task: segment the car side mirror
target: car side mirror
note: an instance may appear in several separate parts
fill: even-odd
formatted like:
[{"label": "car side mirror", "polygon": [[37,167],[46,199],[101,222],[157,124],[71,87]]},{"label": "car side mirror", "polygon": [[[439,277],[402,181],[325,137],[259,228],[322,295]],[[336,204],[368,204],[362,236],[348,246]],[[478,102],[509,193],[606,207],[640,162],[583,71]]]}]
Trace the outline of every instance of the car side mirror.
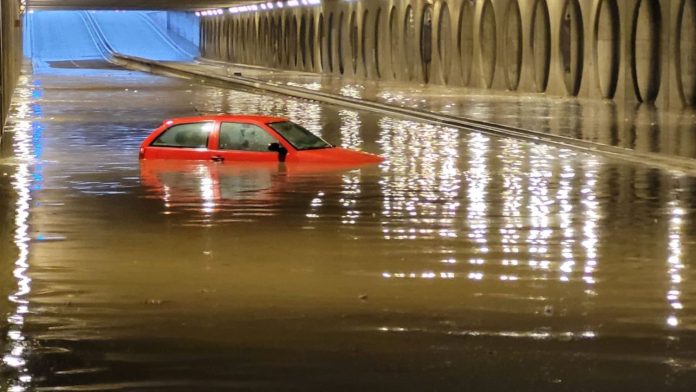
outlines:
[{"label": "car side mirror", "polygon": [[280,162],[284,162],[287,154],[287,149],[280,144],[281,143],[273,142],[275,143],[270,143],[268,146],[268,150],[273,152],[277,152],[279,155],[279,160]]},{"label": "car side mirror", "polygon": [[279,143],[275,142],[274,143],[270,143],[268,146],[268,150],[271,151],[276,152],[280,152],[282,148],[283,149],[284,149]]}]

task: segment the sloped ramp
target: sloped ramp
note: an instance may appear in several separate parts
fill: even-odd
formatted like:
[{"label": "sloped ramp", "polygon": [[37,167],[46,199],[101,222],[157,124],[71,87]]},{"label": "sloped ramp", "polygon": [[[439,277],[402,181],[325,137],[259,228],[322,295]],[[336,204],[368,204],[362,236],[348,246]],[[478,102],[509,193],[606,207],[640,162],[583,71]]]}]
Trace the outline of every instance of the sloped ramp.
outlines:
[{"label": "sloped ramp", "polygon": [[116,11],[37,11],[30,13],[27,17],[28,42],[25,47],[27,57],[31,57],[35,72],[77,69],[114,69],[110,64],[112,54],[117,53],[160,61],[192,61],[197,57],[189,51],[183,49],[170,37],[153,23],[146,13],[135,11],[122,12]]},{"label": "sloped ramp", "polygon": [[141,12],[100,11],[98,12],[90,12],[90,16],[96,23],[102,35],[112,50],[117,53],[160,61],[193,61],[195,56],[183,50],[153,24],[146,15]]},{"label": "sloped ramp", "polygon": [[35,70],[51,68],[51,62],[82,61],[105,61],[106,57],[95,41],[81,13],[72,11],[48,11],[44,12],[33,12],[28,16],[29,26],[29,42],[27,55],[31,57]]}]

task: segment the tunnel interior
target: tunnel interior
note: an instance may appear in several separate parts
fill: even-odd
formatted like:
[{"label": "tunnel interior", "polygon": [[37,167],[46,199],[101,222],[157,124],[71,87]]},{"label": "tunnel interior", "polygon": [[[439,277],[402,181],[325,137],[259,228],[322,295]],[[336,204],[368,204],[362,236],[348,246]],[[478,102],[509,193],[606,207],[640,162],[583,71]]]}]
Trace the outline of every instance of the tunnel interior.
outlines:
[{"label": "tunnel interior", "polygon": [[[0,389],[15,392],[62,390],[145,390],[460,391],[467,388],[550,392],[565,388],[679,392],[692,390],[696,382],[693,360],[696,343],[696,240],[696,125],[693,108],[696,101],[696,1],[610,0],[284,1],[282,9],[267,2],[150,2],[102,0],[111,9],[89,9],[90,0],[36,0],[35,6],[6,19],[3,2],[3,96],[17,84],[12,102],[2,101],[8,118],[0,152],[0,316]],[[212,161],[172,162],[140,159],[141,142],[169,119],[222,113],[251,113],[293,120],[335,147],[377,154],[385,160],[373,166],[344,168],[298,167],[273,161],[270,165]],[[10,72],[16,60],[7,39],[23,50],[25,61]],[[207,145],[203,138],[191,146],[206,150]]]}]

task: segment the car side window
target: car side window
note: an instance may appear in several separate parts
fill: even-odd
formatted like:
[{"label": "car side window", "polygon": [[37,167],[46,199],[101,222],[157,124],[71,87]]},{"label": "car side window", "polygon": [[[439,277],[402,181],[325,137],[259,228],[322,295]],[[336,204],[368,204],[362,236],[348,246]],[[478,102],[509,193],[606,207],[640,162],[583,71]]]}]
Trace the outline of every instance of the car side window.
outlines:
[{"label": "car side window", "polygon": [[200,123],[195,123],[176,125],[172,126],[159,136],[150,146],[169,147],[194,148],[206,148],[208,143],[209,136],[213,126],[213,122],[204,122]]},{"label": "car side window", "polygon": [[269,144],[278,142],[278,141],[265,130],[253,124],[224,122],[220,126],[219,147],[220,150],[232,150],[262,152],[269,152],[268,148]]}]

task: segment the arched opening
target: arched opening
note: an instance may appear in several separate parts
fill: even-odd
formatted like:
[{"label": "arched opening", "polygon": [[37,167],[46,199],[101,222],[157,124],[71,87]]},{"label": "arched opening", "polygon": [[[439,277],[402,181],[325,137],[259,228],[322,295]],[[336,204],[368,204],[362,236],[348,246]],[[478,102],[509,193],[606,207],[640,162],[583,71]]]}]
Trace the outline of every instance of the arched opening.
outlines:
[{"label": "arched opening", "polygon": [[423,79],[426,84],[430,81],[430,72],[432,60],[432,32],[433,28],[432,7],[426,4],[423,11],[421,26],[420,49],[420,54],[423,73]]},{"label": "arched opening", "polygon": [[342,76],[345,70],[344,67],[344,61],[345,57],[344,48],[344,42],[345,38],[344,31],[345,18],[343,13],[341,13],[339,18],[338,33],[338,50],[339,72]]},{"label": "arched opening", "polygon": [[244,63],[246,64],[250,63],[250,51],[252,50],[253,46],[251,42],[252,38],[251,29],[251,24],[249,19],[246,19],[243,24],[243,28],[244,48]]},{"label": "arched opening", "polygon": [[259,27],[257,21],[254,19],[250,19],[250,34],[252,38],[252,49],[250,53],[251,57],[251,63],[255,63],[258,61],[259,53],[257,49],[259,45]]},{"label": "arched opening", "polygon": [[279,16],[272,22],[274,25],[274,33],[273,42],[275,62],[276,66],[281,66],[282,62],[282,43],[281,39],[282,29],[282,22]]},{"label": "arched opening", "polygon": [[234,19],[230,19],[227,29],[228,35],[227,50],[229,54],[229,61],[233,62],[237,62],[237,54],[236,41],[235,30],[236,22]]},{"label": "arched opening", "polygon": [[238,38],[239,36],[240,60],[243,63],[245,63],[247,58],[247,54],[246,31],[246,21],[241,20],[239,26],[239,33]]},{"label": "arched opening", "polygon": [[292,53],[291,52],[291,40],[292,42],[291,23],[290,16],[286,17],[284,32],[283,36],[284,40],[283,61],[284,65],[289,67],[292,63],[291,58]]},{"label": "arched opening", "polygon": [[549,76],[550,60],[550,22],[549,13],[546,0],[537,0],[534,7],[532,27],[532,40],[534,60],[535,81],[538,93],[546,91]]},{"label": "arched opening", "polygon": [[232,61],[233,48],[231,44],[232,40],[232,28],[233,20],[227,18],[223,23],[223,35],[224,39],[222,43],[222,46],[225,53],[225,61]]},{"label": "arched opening", "polygon": [[266,48],[267,66],[273,66],[273,40],[274,30],[273,21],[271,17],[266,17],[265,21],[266,25],[266,35],[265,40]]},{"label": "arched opening", "polygon": [[519,84],[522,59],[522,24],[519,3],[515,0],[510,2],[507,8],[506,13],[504,29],[505,38],[503,42],[504,50],[504,64],[506,84],[508,89],[513,91],[516,90]]},{"label": "arched opening", "polygon": [[398,55],[399,45],[399,41],[397,23],[397,16],[396,7],[392,7],[390,14],[389,27],[390,49],[390,64],[392,71],[392,77],[395,78],[397,77],[397,71],[399,62]]},{"label": "arched opening", "polygon": [[619,11],[615,0],[600,0],[595,21],[594,31],[595,33],[595,60],[596,70],[600,91],[603,97],[610,99],[614,97],[616,90],[618,80],[619,68],[619,54],[620,30]]},{"label": "arched opening", "polygon": [[631,49],[632,73],[636,95],[641,102],[654,102],[659,92],[661,75],[660,74],[660,59],[661,12],[658,0],[640,0],[634,12],[633,23]]},{"label": "arched opening", "polygon": [[260,51],[262,50],[261,45],[261,24],[259,19],[255,18],[251,20],[251,29],[253,30],[254,38],[254,49],[252,53],[254,64],[259,64],[259,59],[263,53]]},{"label": "arched opening", "polygon": [[223,51],[225,54],[225,61],[232,61],[232,49],[230,46],[230,40],[231,36],[230,35],[232,28],[232,19],[223,19],[222,31],[224,39],[221,46]]},{"label": "arched opening", "polygon": [[269,27],[267,23],[267,17],[260,17],[259,22],[259,44],[260,48],[259,53],[259,60],[258,60],[261,65],[268,65],[269,43],[268,44]]},{"label": "arched opening", "polygon": [[452,40],[451,17],[447,3],[443,3],[440,10],[438,34],[438,53],[441,66],[442,78],[446,84],[449,80],[452,60],[450,54],[452,46]]},{"label": "arched opening", "polygon": [[414,45],[416,38],[416,34],[415,15],[412,7],[409,5],[406,10],[403,26],[403,39],[404,45],[403,49],[405,57],[405,74],[408,80],[413,80],[414,56]]},{"label": "arched opening", "polygon": [[305,15],[302,15],[300,23],[299,41],[300,51],[299,49],[300,55],[299,57],[301,62],[299,67],[303,67],[307,66],[307,24]]},{"label": "arched opening", "polygon": [[561,65],[563,70],[564,82],[569,95],[575,96],[579,93],[582,77],[584,57],[584,28],[580,6],[577,0],[566,0],[561,24],[560,39],[560,49]]},{"label": "arched opening", "polygon": [[689,106],[696,107],[696,38],[696,5],[696,0],[683,0],[679,16],[679,48],[678,59],[679,70],[678,74],[682,97],[685,105]]},{"label": "arched opening", "polygon": [[334,71],[333,56],[333,49],[334,27],[334,16],[332,12],[329,16],[328,23],[327,34],[328,32],[327,41],[327,51],[326,56],[330,73]]},{"label": "arched opening", "polygon": [[473,35],[474,31],[473,18],[473,8],[470,2],[466,1],[461,5],[461,10],[459,18],[458,33],[458,49],[460,58],[462,78],[464,85],[468,85],[470,82],[470,78],[472,66],[473,52]]},{"label": "arched opening", "polygon": [[326,52],[325,48],[327,44],[326,39],[326,33],[325,35],[326,30],[324,26],[324,17],[321,13],[319,17],[318,28],[318,50],[319,62],[322,72],[326,67],[325,52]]},{"label": "arched opening", "polygon": [[377,78],[381,78],[380,57],[381,53],[380,52],[381,47],[380,42],[380,29],[381,15],[382,11],[381,8],[378,8],[375,18],[374,29],[374,38],[372,47],[373,49],[373,54],[375,70]]},{"label": "arched opening", "polygon": [[217,33],[217,25],[216,20],[211,18],[211,50],[211,55],[213,58],[217,58],[217,46],[218,40]]},{"label": "arched opening", "polygon": [[234,26],[235,20],[231,19],[228,24],[227,29],[227,50],[229,54],[229,62],[236,62],[236,57],[234,43]]},{"label": "arched opening", "polygon": [[361,46],[361,53],[363,68],[366,76],[368,75],[367,56],[367,48],[368,26],[368,20],[369,14],[366,9],[363,14],[362,22],[362,26],[361,31],[362,29],[360,48]]},{"label": "arched opening", "polygon": [[227,21],[223,17],[219,22],[219,36],[220,38],[218,44],[219,48],[220,56],[222,60],[226,60],[227,58],[226,32]]},{"label": "arched opening", "polygon": [[484,86],[489,89],[492,85],[495,72],[496,58],[496,20],[494,10],[490,0],[485,0],[482,10],[480,28],[480,43],[481,51],[480,55],[481,61],[481,67]]},{"label": "arched opening", "polygon": [[350,44],[351,66],[354,75],[357,73],[358,58],[359,48],[359,37],[357,15],[355,11],[353,11],[350,18]]},{"label": "arched opening", "polygon": [[247,19],[245,23],[245,38],[246,42],[245,43],[246,47],[245,54],[245,63],[251,63],[252,56],[251,52],[253,47],[254,47],[253,42],[253,29],[251,20]]},{"label": "arched opening", "polygon": [[266,36],[266,32],[265,17],[264,17],[259,20],[257,41],[259,45],[258,56],[259,59],[258,62],[265,65],[266,59],[266,52],[267,48],[265,40]]},{"label": "arched opening", "polygon": [[292,17],[291,40],[291,65],[297,67],[299,59],[299,54],[298,35],[299,37],[298,30],[298,21],[296,17]]},{"label": "arched opening", "polygon": [[314,70],[316,66],[315,61],[315,46],[316,38],[315,31],[316,33],[315,26],[315,22],[314,17],[312,14],[309,19],[308,47],[308,55],[307,55],[309,62],[308,66],[313,70]]},{"label": "arched opening", "polygon": [[266,17],[266,30],[267,34],[266,39],[266,47],[268,62],[269,65],[272,65],[273,59],[273,54],[274,54],[272,46],[273,46],[273,22],[272,17]]}]

